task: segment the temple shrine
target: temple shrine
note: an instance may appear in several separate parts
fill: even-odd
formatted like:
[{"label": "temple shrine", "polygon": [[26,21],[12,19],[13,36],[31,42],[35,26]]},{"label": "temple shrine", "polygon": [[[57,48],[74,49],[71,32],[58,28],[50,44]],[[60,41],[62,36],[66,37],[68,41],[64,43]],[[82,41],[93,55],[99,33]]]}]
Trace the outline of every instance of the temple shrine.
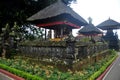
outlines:
[{"label": "temple shrine", "polygon": [[107,31],[105,35],[103,37],[106,42],[108,42],[109,48],[110,49],[120,50],[119,49],[119,41],[117,32],[115,33],[114,34],[113,30],[118,29],[120,29],[120,23],[109,18],[109,19],[104,21],[98,25],[97,26],[97,27],[103,29],[101,30],[106,30]]},{"label": "temple shrine", "polygon": [[[71,33],[72,31],[72,29],[76,29],[79,28],[84,25],[87,25],[87,22],[79,15],[75,12],[61,0],[58,0],[58,1],[45,8],[42,10],[41,10],[37,13],[28,18],[27,20],[33,24],[35,24],[37,26],[45,29],[45,38],[53,38],[51,37],[54,32],[54,38],[62,38],[67,35]],[[47,33],[46,30],[49,29],[49,30]]]}]

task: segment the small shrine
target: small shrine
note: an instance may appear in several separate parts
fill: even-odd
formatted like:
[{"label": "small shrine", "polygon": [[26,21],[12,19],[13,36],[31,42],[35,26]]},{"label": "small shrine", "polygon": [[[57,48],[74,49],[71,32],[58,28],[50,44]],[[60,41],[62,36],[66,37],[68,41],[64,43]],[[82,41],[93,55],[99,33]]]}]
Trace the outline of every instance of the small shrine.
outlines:
[{"label": "small shrine", "polygon": [[[82,26],[87,24],[87,22],[79,15],[75,12],[61,0],[58,0],[58,1],[54,3],[42,10],[32,16],[27,19],[30,22],[36,25],[37,26],[45,29],[45,38],[49,37],[50,39],[51,37],[51,36],[54,32],[54,38],[62,38],[67,35],[71,33],[72,31],[72,29],[80,28]],[[49,30],[47,35],[46,29],[50,29]]]},{"label": "small shrine", "polygon": [[101,29],[99,29],[92,24],[92,18],[89,17],[88,20],[89,20],[89,24],[84,26],[84,27],[79,30],[79,34],[87,35],[90,36],[100,34],[103,32],[99,30]]},{"label": "small shrine", "polygon": [[92,40],[96,41],[93,39],[93,37],[99,35],[97,34],[102,34],[103,33],[99,28],[95,27],[92,23],[92,18],[90,16],[88,19],[89,22],[88,25],[83,26],[83,28],[81,28],[78,32],[79,36],[81,34],[84,36],[88,36],[89,37],[90,35],[91,39]]}]

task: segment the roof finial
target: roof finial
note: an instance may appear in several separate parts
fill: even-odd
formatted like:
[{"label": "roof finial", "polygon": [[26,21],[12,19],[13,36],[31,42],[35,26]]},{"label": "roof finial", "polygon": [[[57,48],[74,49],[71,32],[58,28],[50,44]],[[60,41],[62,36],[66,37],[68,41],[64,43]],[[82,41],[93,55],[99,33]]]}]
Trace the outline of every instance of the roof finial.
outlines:
[{"label": "roof finial", "polygon": [[63,0],[58,0],[58,2],[63,2]]},{"label": "roof finial", "polygon": [[92,22],[92,18],[90,17],[88,19],[90,25]]},{"label": "roof finial", "polygon": [[110,21],[110,16],[109,19]]}]

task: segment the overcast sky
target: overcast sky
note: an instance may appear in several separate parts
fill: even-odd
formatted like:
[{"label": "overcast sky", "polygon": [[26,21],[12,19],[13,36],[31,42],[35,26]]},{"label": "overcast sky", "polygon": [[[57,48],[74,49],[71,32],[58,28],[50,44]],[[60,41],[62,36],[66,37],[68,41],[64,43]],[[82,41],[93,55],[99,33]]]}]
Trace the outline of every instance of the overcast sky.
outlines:
[{"label": "overcast sky", "polygon": [[[86,20],[88,21],[88,17],[90,17],[94,20],[91,22],[95,25],[97,25],[106,20],[110,18],[109,17],[114,20],[118,22],[120,22],[120,0],[77,0],[76,4],[72,4],[71,7],[72,9],[73,7],[73,10]],[[77,30],[74,30],[73,33],[75,36],[77,32]],[[120,31],[117,30],[119,37],[120,35]]]}]

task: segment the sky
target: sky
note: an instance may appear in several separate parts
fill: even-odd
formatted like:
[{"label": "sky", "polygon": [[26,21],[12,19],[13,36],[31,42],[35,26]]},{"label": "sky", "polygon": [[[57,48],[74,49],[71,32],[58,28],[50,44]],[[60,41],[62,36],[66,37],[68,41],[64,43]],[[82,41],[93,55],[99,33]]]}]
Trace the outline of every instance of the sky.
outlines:
[{"label": "sky", "polygon": [[[91,17],[92,18],[92,22],[95,26],[106,20],[110,18],[118,22],[120,22],[120,0],[77,0],[77,1],[76,3],[72,3],[71,6],[72,9],[82,17],[88,22],[88,17]],[[76,36],[79,29],[75,30],[73,30],[73,35]],[[120,40],[120,29],[118,30],[114,30],[117,31],[119,38]]]}]

